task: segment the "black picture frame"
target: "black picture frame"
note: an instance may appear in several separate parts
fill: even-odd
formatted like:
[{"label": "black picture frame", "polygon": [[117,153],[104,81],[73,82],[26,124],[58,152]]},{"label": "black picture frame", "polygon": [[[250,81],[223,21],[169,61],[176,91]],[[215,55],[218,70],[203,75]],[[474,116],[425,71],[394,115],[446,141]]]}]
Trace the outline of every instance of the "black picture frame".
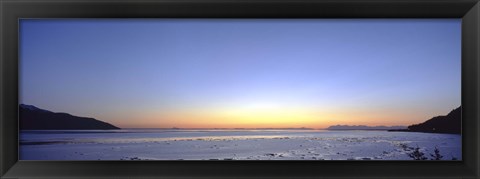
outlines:
[{"label": "black picture frame", "polygon": [[[478,0],[109,0],[0,0],[1,35],[0,69],[0,178],[150,178],[314,178],[460,178],[469,179],[480,178],[480,145],[479,138],[480,124],[479,111],[480,91],[479,87],[480,73],[480,4]],[[462,129],[462,161],[18,161],[18,18],[462,18]]]}]

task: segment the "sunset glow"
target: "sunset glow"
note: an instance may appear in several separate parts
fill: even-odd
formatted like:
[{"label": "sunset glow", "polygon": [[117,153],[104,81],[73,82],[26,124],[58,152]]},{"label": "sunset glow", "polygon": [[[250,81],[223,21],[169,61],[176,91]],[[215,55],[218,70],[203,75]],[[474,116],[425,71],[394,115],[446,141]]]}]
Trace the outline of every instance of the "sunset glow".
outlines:
[{"label": "sunset glow", "polygon": [[342,124],[347,125],[367,125],[371,126],[384,125],[406,125],[415,123],[423,118],[428,118],[428,114],[424,117],[418,113],[404,114],[399,110],[364,111],[353,109],[334,109],[328,110],[287,108],[264,106],[253,107],[249,106],[241,109],[241,107],[228,109],[216,108],[210,109],[196,110],[174,111],[166,113],[154,113],[150,116],[140,117],[133,123],[118,124],[128,128],[132,128],[148,126],[159,126],[162,128],[179,127],[188,128],[298,128],[303,127],[319,129],[325,128],[332,125]]}]

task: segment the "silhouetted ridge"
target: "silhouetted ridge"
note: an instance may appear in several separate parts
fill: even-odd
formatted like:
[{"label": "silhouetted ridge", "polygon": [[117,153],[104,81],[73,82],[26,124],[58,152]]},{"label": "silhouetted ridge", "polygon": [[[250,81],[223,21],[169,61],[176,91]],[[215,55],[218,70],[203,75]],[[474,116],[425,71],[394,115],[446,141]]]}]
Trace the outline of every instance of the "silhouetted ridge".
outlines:
[{"label": "silhouetted ridge", "polygon": [[19,108],[20,130],[91,130],[120,129],[120,128],[108,123],[91,118],[74,116],[66,113],[56,113],[38,108],[32,105],[20,104]]},{"label": "silhouetted ridge", "polygon": [[408,131],[417,132],[443,133],[449,133],[460,134],[461,132],[461,106],[455,109],[445,116],[440,116],[434,117],[422,123],[408,126]]}]

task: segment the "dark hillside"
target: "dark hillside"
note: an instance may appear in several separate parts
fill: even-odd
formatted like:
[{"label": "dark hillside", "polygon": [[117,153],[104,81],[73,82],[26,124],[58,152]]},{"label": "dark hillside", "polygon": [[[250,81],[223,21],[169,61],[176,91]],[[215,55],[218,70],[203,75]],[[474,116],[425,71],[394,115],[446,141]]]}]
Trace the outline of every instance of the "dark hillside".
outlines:
[{"label": "dark hillside", "polygon": [[97,120],[93,118],[81,117],[74,116],[66,113],[56,113],[38,108],[34,106],[21,104],[19,107],[19,117],[20,121],[19,124],[20,130],[95,130],[116,129],[120,129],[120,128],[105,122]]},{"label": "dark hillside", "polygon": [[448,113],[446,116],[437,116],[430,119],[422,123],[408,126],[408,129],[404,130],[391,130],[394,131],[399,131],[418,132],[439,133],[443,133],[460,134],[461,132],[461,122],[462,124],[461,115],[461,106]]}]

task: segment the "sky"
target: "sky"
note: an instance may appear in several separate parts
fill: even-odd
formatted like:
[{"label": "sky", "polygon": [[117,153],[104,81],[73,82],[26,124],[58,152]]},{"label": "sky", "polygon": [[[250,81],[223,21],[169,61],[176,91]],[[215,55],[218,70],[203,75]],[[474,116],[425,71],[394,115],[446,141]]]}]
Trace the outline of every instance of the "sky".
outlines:
[{"label": "sky", "polygon": [[322,128],[337,124],[352,125],[409,125],[422,122],[438,115],[444,115],[461,105],[461,19],[62,19],[21,19],[20,24],[20,87],[20,103],[34,105],[40,108],[56,112],[66,112],[76,116],[91,117],[107,122],[122,128],[267,128],[301,127]]}]

